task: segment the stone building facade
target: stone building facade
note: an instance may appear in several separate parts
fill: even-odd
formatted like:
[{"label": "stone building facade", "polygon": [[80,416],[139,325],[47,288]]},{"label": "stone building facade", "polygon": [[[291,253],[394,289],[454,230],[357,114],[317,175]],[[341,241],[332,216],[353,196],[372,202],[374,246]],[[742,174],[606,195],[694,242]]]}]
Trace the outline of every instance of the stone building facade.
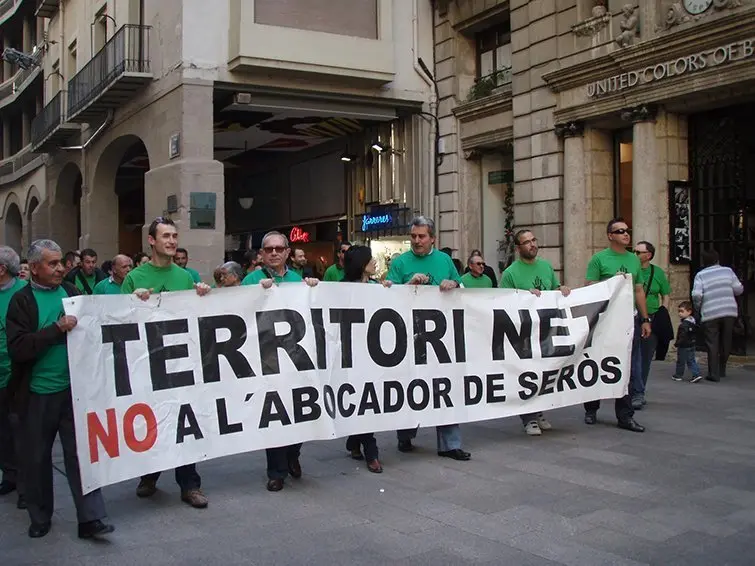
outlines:
[{"label": "stone building facade", "polygon": [[[472,248],[482,248],[490,263],[508,260],[504,212],[487,210],[504,202],[494,182],[508,179],[508,173],[487,176],[493,165],[503,171],[513,170],[513,226],[533,228],[541,243],[541,254],[552,261],[569,285],[581,285],[590,255],[606,245],[605,223],[617,214],[626,218],[633,229],[633,240],[648,240],[657,247],[655,262],[669,273],[673,302],[686,298],[703,249],[716,248],[724,263],[732,266],[746,286],[735,337],[738,351],[752,350],[755,303],[755,146],[747,126],[755,114],[755,3],[748,0],[557,0],[449,0],[436,2],[436,70],[441,86],[441,128],[446,150],[454,153],[439,187],[441,225],[445,239],[463,259]],[[496,77],[495,88],[470,97],[489,69],[481,69],[486,33],[492,28],[509,31],[510,70]]]}]

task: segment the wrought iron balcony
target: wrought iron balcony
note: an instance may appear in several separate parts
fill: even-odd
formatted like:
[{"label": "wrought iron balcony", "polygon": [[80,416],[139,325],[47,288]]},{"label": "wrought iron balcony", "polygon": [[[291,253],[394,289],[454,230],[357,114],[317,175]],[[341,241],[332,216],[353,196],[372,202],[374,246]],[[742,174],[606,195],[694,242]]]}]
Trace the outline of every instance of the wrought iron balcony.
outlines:
[{"label": "wrought iron balcony", "polygon": [[61,0],[39,0],[37,6],[35,13],[36,17],[52,18],[59,9],[60,3]]},{"label": "wrought iron balcony", "polygon": [[42,110],[32,121],[31,126],[31,148],[33,152],[37,152],[44,151],[48,148],[55,147],[69,139],[76,132],[81,129],[76,125],[66,123],[64,116],[62,92],[59,92]]},{"label": "wrought iron balcony", "polygon": [[131,99],[140,88],[152,81],[149,42],[150,26],[126,24],[120,28],[106,44],[94,56],[68,83],[68,109],[67,118],[69,122],[88,122],[107,113],[111,109],[118,108]]},{"label": "wrought iron balcony", "polygon": [[15,14],[17,8],[19,7],[23,0],[0,0],[0,25],[8,19]]}]

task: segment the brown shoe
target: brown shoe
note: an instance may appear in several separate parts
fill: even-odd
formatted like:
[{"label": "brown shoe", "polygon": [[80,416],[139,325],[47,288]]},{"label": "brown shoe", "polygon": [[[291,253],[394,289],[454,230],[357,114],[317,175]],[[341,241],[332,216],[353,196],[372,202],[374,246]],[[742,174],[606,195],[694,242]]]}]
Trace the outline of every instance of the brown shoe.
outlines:
[{"label": "brown shoe", "polygon": [[200,489],[191,489],[181,493],[181,500],[185,502],[195,508],[206,508],[208,505],[208,498],[204,495]]},{"label": "brown shoe", "polygon": [[270,479],[267,484],[267,490],[272,492],[276,492],[282,490],[284,486],[284,483],[282,479]]},{"label": "brown shoe", "polygon": [[141,479],[136,490],[137,497],[141,498],[145,498],[153,496],[157,492],[156,482],[157,481],[149,478],[141,478]]},{"label": "brown shoe", "polygon": [[298,458],[288,462],[288,470],[290,475],[295,479],[299,479],[302,475],[302,471],[300,463]]},{"label": "brown shoe", "polygon": [[367,467],[370,472],[375,473],[381,473],[383,472],[383,468],[381,464],[378,459],[376,459],[367,463]]}]

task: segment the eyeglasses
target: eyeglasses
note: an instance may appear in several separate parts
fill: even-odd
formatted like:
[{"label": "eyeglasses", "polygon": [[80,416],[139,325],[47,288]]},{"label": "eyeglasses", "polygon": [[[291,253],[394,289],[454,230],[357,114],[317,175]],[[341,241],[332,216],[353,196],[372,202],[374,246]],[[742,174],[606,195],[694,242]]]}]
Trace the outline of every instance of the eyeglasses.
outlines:
[{"label": "eyeglasses", "polygon": [[478,266],[485,266],[485,263],[483,262],[472,262],[471,265]]},{"label": "eyeglasses", "polygon": [[634,250],[634,252],[636,255],[640,255],[644,253],[650,253],[646,250]]},{"label": "eyeglasses", "polygon": [[621,228],[623,229],[619,229],[611,231],[610,233],[616,235],[621,235],[628,234],[631,232],[629,228],[625,229]]},{"label": "eyeglasses", "polygon": [[287,248],[283,246],[267,246],[262,248],[263,251],[268,254],[275,252],[279,254],[282,254]]},{"label": "eyeglasses", "polygon": [[522,246],[531,245],[537,245],[538,241],[536,238],[532,238],[532,239],[520,242],[516,245]]}]

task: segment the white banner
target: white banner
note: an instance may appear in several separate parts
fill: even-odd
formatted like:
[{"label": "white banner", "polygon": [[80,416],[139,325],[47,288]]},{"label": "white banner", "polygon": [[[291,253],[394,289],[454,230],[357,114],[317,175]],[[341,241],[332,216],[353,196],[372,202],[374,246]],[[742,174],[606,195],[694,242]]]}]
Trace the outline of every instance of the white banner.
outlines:
[{"label": "white banner", "polygon": [[437,287],[323,283],[312,289],[303,284],[286,284],[267,290],[257,286],[214,290],[203,298],[192,292],[165,293],[144,302],[132,296],[87,296],[64,300],[65,310],[80,322],[67,338],[79,459],[84,492],[151,472],[228,455],[306,441],[330,439],[354,434],[493,419],[625,395],[628,386],[633,325],[633,292],[630,279],[619,277],[572,292],[568,298],[557,292],[544,292],[540,298],[523,291],[464,289],[441,293]]}]

